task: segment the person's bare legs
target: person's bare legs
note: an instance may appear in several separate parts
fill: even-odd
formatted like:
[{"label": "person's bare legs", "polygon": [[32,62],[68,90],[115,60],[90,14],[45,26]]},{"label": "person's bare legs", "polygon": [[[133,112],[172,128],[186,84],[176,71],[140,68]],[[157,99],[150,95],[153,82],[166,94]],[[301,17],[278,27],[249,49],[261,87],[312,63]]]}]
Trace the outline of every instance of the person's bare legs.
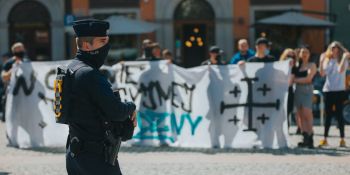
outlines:
[{"label": "person's bare legs", "polygon": [[302,107],[301,112],[303,116],[304,121],[303,122],[303,131],[309,134],[310,136],[313,132],[313,115],[312,110],[308,108]]},{"label": "person's bare legs", "polygon": [[301,134],[303,132],[301,128],[302,128],[301,124],[301,120],[299,112],[296,112],[295,117],[296,118],[296,122],[297,126],[300,131]]},{"label": "person's bare legs", "polygon": [[301,114],[302,111],[301,108],[297,108],[296,115],[296,121],[297,125],[300,130],[301,133],[304,131],[303,128]]},{"label": "person's bare legs", "polygon": [[302,120],[302,128],[303,126],[304,137],[306,137],[304,142],[304,146],[309,147],[307,148],[312,148],[314,147],[313,140],[313,117],[312,110],[308,108],[303,107],[301,108]]},{"label": "person's bare legs", "polygon": [[298,114],[300,119],[301,125],[301,129],[303,136],[303,141],[298,143],[298,146],[303,147],[313,148],[313,117],[312,110],[308,108],[303,107],[299,107],[297,111]]}]

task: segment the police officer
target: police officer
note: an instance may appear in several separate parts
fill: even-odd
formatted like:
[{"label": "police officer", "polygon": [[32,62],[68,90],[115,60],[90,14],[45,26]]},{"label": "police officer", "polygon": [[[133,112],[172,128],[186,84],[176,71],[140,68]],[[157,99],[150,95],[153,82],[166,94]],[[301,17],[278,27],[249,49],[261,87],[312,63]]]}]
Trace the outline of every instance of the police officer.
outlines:
[{"label": "police officer", "polygon": [[98,70],[104,63],[110,48],[107,32],[110,23],[98,20],[91,19],[86,20],[75,21],[73,25],[76,35],[76,41],[78,49],[76,57],[67,67],[74,71],[72,86],[72,91],[74,95],[74,99],[71,108],[69,124],[69,135],[67,143],[66,168],[69,175],[117,175],[121,174],[118,162],[113,166],[105,162],[105,156],[106,153],[104,145],[106,129],[104,125],[106,121],[115,122],[120,122],[124,121],[130,117],[136,127],[135,111],[136,107],[134,103],[130,102],[121,102],[120,98],[115,97],[111,88],[111,84],[107,80]]}]

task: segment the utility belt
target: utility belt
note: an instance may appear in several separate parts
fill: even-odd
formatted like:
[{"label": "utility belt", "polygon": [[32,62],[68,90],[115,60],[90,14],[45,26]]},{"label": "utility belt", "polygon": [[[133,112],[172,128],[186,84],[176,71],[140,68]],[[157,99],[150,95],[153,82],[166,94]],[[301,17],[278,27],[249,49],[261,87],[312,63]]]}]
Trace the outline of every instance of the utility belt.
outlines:
[{"label": "utility belt", "polygon": [[[104,154],[105,162],[115,167],[117,160],[119,151],[122,141],[126,141],[131,139],[133,135],[134,130],[133,121],[129,118],[122,122],[108,122],[100,111],[100,116],[104,133],[104,138],[102,142],[86,141],[82,140],[73,130],[68,137],[67,144],[67,149],[70,148],[70,156],[75,157],[80,153],[86,151],[84,152],[89,152],[99,154]],[[117,90],[114,94],[121,102],[120,96]]]},{"label": "utility belt", "polygon": [[117,161],[118,155],[122,140],[121,137],[114,137],[110,131],[106,131],[104,141],[85,141],[78,137],[78,136],[70,134],[68,137],[67,143],[66,147],[70,149],[69,155],[74,158],[75,157],[79,156],[79,154],[85,152],[103,155],[105,159],[105,162],[113,166],[115,166]]}]

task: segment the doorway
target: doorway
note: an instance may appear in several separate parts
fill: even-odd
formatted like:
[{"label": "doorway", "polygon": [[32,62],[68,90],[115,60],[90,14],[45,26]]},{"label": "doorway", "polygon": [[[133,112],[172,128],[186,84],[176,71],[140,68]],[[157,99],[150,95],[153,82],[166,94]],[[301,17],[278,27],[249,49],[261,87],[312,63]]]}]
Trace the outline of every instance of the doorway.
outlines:
[{"label": "doorway", "polygon": [[211,45],[215,45],[215,36],[214,38],[215,30],[215,17],[214,10],[208,2],[204,0],[183,0],[178,6],[175,11],[174,19],[175,23],[175,39],[176,43],[175,45],[176,55],[177,60],[180,60],[180,65],[184,67],[192,67],[199,66],[202,62],[208,58],[208,49]]},{"label": "doorway", "polygon": [[33,61],[46,61],[51,60],[51,33],[50,24],[51,20],[50,15],[48,11],[45,6],[38,2],[34,1],[22,1],[13,7],[10,13],[8,18],[9,26],[9,33],[10,41],[9,46],[16,42],[21,42],[25,45],[27,53],[28,58]]}]

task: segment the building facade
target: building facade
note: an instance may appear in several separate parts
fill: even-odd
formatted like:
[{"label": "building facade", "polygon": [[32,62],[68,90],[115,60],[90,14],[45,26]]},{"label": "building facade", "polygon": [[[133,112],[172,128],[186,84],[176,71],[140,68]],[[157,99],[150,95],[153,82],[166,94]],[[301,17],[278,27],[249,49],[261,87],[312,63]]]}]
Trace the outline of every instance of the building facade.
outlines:
[{"label": "building facade", "polygon": [[[295,42],[295,31],[291,28],[255,28],[253,24],[260,19],[280,14],[291,9],[314,11],[324,13],[330,11],[338,14],[337,22],[341,27],[337,26],[331,36],[332,30],[316,29],[308,29],[303,31],[302,39],[304,43],[310,45],[313,53],[321,53],[326,43],[334,37],[347,44],[348,40],[344,36],[348,27],[347,18],[349,10],[348,0],[340,1],[318,0],[213,0],[10,0],[0,0],[0,53],[6,53],[15,41],[22,41],[28,49],[28,56],[35,60],[58,60],[70,57],[75,54],[74,36],[68,33],[66,24],[67,18],[72,16],[76,19],[91,17],[104,19],[112,15],[121,15],[136,19],[140,19],[158,24],[159,28],[155,32],[138,36],[119,36],[112,38],[117,44],[116,48],[123,47],[135,47],[139,49],[141,39],[149,38],[160,43],[162,47],[171,50],[182,66],[189,67],[196,66],[208,57],[208,48],[212,45],[217,45],[223,49],[227,60],[237,51],[236,44],[238,39],[247,38],[252,44],[257,37],[264,36],[270,39],[274,44],[273,49],[280,50],[285,47],[293,47]],[[311,16],[322,19],[330,19],[325,15],[316,15]]]},{"label": "building facade", "polygon": [[331,34],[331,38],[335,40],[337,40],[341,42],[345,45],[346,48],[350,49],[350,4],[350,0],[343,0],[339,1],[329,0],[329,12],[336,15],[336,26]]},{"label": "building facade", "polygon": [[[270,27],[259,29],[252,25],[258,20],[280,14],[292,9],[314,11],[322,13],[326,12],[327,0],[263,0],[184,0],[173,0],[169,1],[159,0],[140,0],[141,18],[145,20],[154,22],[161,25],[154,35],[148,35],[159,42],[164,47],[173,51],[185,67],[190,67],[197,65],[208,57],[208,48],[212,45],[217,45],[223,49],[226,54],[227,61],[237,49],[236,44],[238,39],[247,38],[252,44],[257,37],[264,36],[268,38],[274,43],[273,48],[280,52],[284,47],[296,47],[296,32],[291,28],[280,28]],[[321,53],[325,44],[326,34],[323,29],[308,29],[303,31],[302,39],[304,43],[310,45],[314,53]],[[314,17],[326,19],[325,15],[313,15]],[[203,42],[197,42],[198,39]]]},{"label": "building facade", "polygon": [[12,44],[16,42],[23,42],[27,49],[27,54],[30,59],[35,60],[58,60],[63,59],[65,55],[64,32],[64,1],[62,0],[0,0],[0,53],[5,53],[9,51]]}]

